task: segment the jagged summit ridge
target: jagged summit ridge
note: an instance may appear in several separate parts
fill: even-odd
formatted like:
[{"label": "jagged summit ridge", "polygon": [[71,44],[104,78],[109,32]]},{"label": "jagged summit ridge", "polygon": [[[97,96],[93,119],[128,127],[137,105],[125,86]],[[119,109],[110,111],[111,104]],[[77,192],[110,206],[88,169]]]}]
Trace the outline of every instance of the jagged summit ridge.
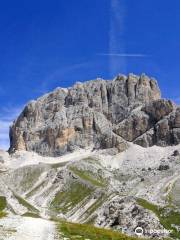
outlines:
[{"label": "jagged summit ridge", "polygon": [[52,156],[57,156],[80,147],[81,148],[91,147],[95,149],[116,148],[120,151],[125,150],[128,146],[128,142],[134,142],[143,146],[175,144],[179,142],[180,136],[179,128],[180,122],[180,112],[171,101],[161,100],[161,94],[158,86],[157,81],[143,74],[140,76],[130,74],[127,76],[119,75],[111,81],[100,79],[90,81],[82,83],[77,82],[74,86],[67,89],[59,88],[52,92],[36,100],[29,103],[18,118],[13,124],[10,130],[10,151],[23,150],[34,151],[43,155]]}]

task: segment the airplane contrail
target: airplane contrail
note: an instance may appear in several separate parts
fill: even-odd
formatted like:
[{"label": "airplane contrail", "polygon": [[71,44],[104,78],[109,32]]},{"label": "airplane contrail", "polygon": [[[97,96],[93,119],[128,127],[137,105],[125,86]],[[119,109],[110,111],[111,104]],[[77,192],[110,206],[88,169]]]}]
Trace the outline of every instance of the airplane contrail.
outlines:
[{"label": "airplane contrail", "polygon": [[102,56],[106,56],[119,57],[149,57],[149,55],[142,54],[136,53],[100,53],[96,55]]},{"label": "airplane contrail", "polygon": [[122,53],[126,52],[125,49],[125,45],[124,38],[123,33],[124,35],[124,30],[125,22],[124,24],[125,10],[125,6],[123,2],[123,0],[111,0],[111,13],[110,20],[109,39],[109,53],[106,55],[107,54],[103,54],[110,57],[109,58],[110,72],[112,76],[118,73],[120,72],[118,71],[124,72],[126,69],[126,60],[125,58],[119,59],[117,60],[115,57],[118,52],[122,52]]}]

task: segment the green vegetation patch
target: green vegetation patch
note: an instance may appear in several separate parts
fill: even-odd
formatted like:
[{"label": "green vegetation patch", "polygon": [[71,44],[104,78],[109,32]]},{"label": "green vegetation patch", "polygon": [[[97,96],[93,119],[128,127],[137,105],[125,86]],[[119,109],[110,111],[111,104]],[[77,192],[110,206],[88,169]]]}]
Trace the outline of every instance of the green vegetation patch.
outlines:
[{"label": "green vegetation patch", "polygon": [[0,196],[0,211],[3,211],[6,207],[7,206],[6,197],[2,196]]},{"label": "green vegetation patch", "polygon": [[19,189],[24,192],[25,192],[33,187],[33,186],[38,180],[40,176],[44,169],[42,167],[38,166],[38,167],[31,166],[27,167],[28,166],[18,169],[14,172],[14,176],[13,179],[16,179],[14,189],[15,187],[16,191],[19,191]]},{"label": "green vegetation patch", "polygon": [[30,212],[27,212],[21,216],[27,217],[36,218],[40,218],[40,216],[38,214]]},{"label": "green vegetation patch", "polygon": [[72,209],[78,204],[82,201],[92,193],[93,189],[92,189],[88,187],[84,184],[78,182],[74,182],[70,184],[69,188],[68,188],[64,191],[58,192],[52,202],[51,201],[50,209],[57,212],[61,212],[65,214],[66,213]]},{"label": "green vegetation patch", "polygon": [[29,188],[33,187],[34,183],[36,183],[41,173],[42,172],[37,170],[39,169],[35,170],[34,170],[26,173],[26,175],[23,179],[21,183],[21,186],[23,186],[24,190],[31,189]]},{"label": "green vegetation patch", "polygon": [[176,205],[174,206],[180,207],[180,179],[178,179],[173,185],[172,190],[169,194],[168,198],[169,196],[169,199],[170,203]]},{"label": "green vegetation patch", "polygon": [[0,218],[6,217],[7,215],[7,213],[2,211],[1,213],[0,211]]},{"label": "green vegetation patch", "polygon": [[46,184],[46,181],[44,181],[40,183],[29,192],[26,194],[26,198],[28,198],[32,196],[42,187]]},{"label": "green vegetation patch", "polygon": [[61,237],[63,233],[63,237],[68,239],[75,240],[79,239],[80,240],[88,240],[86,239],[93,240],[135,240],[139,238],[130,237],[118,232],[113,231],[100,228],[97,228],[91,225],[80,224],[76,224],[72,223],[62,222],[63,223],[59,223],[57,227],[58,231],[60,234]]},{"label": "green vegetation patch", "polygon": [[14,192],[14,197],[17,199],[20,204],[27,208],[29,212],[37,213],[40,211],[37,209],[24,199],[16,194]]},{"label": "green vegetation patch", "polygon": [[105,187],[107,183],[106,184],[106,180],[101,177],[97,176],[95,176],[95,174],[89,171],[81,170],[76,167],[72,166],[71,165],[70,169],[74,174],[78,176],[82,179],[89,182],[90,183],[95,186],[100,187]]},{"label": "green vegetation patch", "polygon": [[61,162],[57,163],[49,164],[53,169],[57,169],[58,168],[63,167],[68,163],[66,162]]},{"label": "green vegetation patch", "polygon": [[0,196],[0,218],[6,217],[7,215],[6,211],[5,213],[4,211],[7,206],[7,204],[6,197],[2,196]]},{"label": "green vegetation patch", "polygon": [[[98,208],[102,206],[102,205],[108,197],[108,196],[103,193],[102,194],[96,201],[97,202],[95,202],[89,207],[85,213],[87,216],[87,220],[94,212],[95,214],[95,212]],[[95,217],[89,219],[88,222],[85,223],[92,224],[93,224],[96,218],[96,216],[93,216]]]},{"label": "green vegetation patch", "polygon": [[150,210],[150,211],[154,212],[159,219],[160,223],[162,224],[164,228],[168,230],[172,230],[171,237],[180,239],[180,231],[178,231],[175,227],[175,225],[179,227],[180,227],[180,212],[179,212],[172,208],[168,207],[161,207],[153,204],[143,199],[137,199],[137,203],[146,209]]}]

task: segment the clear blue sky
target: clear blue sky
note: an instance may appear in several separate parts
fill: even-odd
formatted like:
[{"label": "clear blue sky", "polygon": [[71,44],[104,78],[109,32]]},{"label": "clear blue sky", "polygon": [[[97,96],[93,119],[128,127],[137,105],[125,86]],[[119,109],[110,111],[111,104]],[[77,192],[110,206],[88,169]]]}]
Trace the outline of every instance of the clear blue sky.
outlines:
[{"label": "clear blue sky", "polygon": [[59,86],[65,87],[70,86],[77,81],[83,81],[100,77],[107,79],[114,77],[118,73],[126,73],[133,72],[138,75],[143,72],[157,79],[162,90],[163,97],[170,98],[177,102],[180,102],[180,94],[179,90],[180,84],[179,78],[180,74],[180,0],[148,0],[50,0],[33,0],[29,1],[23,0],[8,0],[0,2],[0,104],[0,148],[6,148],[8,145],[8,127],[10,123],[20,110],[25,103]]}]

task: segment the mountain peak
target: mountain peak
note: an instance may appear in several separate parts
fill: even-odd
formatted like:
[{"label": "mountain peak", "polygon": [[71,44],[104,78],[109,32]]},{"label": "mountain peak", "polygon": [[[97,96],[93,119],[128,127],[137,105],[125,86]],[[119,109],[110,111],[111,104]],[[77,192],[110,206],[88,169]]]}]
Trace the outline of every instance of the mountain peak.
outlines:
[{"label": "mountain peak", "polygon": [[179,110],[175,110],[175,106],[170,102],[166,100],[161,100],[161,94],[156,80],[143,74],[139,76],[132,74],[127,75],[119,75],[113,80],[105,80],[99,79],[82,83],[77,82],[74,86],[67,89],[59,88],[48,94],[28,104],[10,129],[10,152],[18,150],[23,150],[34,151],[40,154],[50,156],[58,156],[73,151],[78,148],[85,148],[91,146],[95,149],[116,148],[120,151],[124,151],[128,146],[128,142],[134,142],[140,145],[145,146],[175,144],[179,142],[180,136],[179,129],[175,128],[176,124],[179,120]]}]

